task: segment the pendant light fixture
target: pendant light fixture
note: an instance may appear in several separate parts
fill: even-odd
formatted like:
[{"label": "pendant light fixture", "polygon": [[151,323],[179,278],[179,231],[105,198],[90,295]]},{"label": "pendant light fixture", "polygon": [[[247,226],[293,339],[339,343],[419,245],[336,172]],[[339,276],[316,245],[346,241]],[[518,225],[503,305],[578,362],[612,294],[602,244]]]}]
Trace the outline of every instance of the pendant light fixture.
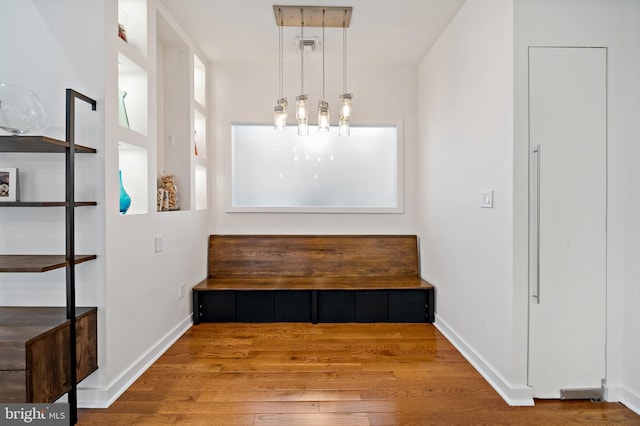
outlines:
[{"label": "pendant light fixture", "polygon": [[298,127],[298,135],[302,136],[306,136],[309,134],[308,123],[308,112],[307,107],[308,95],[304,93],[304,9],[300,8],[301,24],[301,38],[300,42],[301,62],[301,94],[296,97],[297,105],[296,112],[296,116]]},{"label": "pendant light fixture", "polygon": [[305,136],[309,135],[309,115],[308,106],[309,96],[305,93],[304,82],[304,65],[305,47],[311,46],[313,51],[315,47],[315,39],[304,40],[304,27],[322,28],[322,98],[318,102],[318,131],[330,131],[330,109],[325,97],[325,28],[343,28],[343,92],[340,96],[340,106],[339,135],[348,137],[351,114],[351,106],[352,94],[347,92],[347,80],[346,61],[347,57],[346,40],[346,30],[350,25],[352,7],[326,6],[328,7],[307,6],[273,5],[277,25],[280,26],[279,39],[279,72],[280,98],[277,102],[274,112],[274,124],[277,129],[284,129],[286,125],[287,113],[287,101],[283,94],[283,31],[282,27],[287,26],[300,27],[300,39],[298,45],[300,52],[300,74],[301,88],[300,93],[296,98],[296,116],[298,135]]},{"label": "pendant light fixture", "polygon": [[339,136],[350,136],[351,105],[352,97],[353,97],[352,93],[347,93],[347,68],[346,64],[347,60],[347,46],[346,27],[347,11],[346,8],[343,20],[343,93],[339,97],[341,105],[340,104],[339,125]]},{"label": "pendant light fixture", "polygon": [[322,81],[322,99],[318,101],[318,131],[323,132],[328,132],[330,129],[330,123],[329,104],[325,100],[325,11],[323,8],[322,13]]},{"label": "pendant light fixture", "polygon": [[287,106],[287,99],[283,95],[283,28],[282,9],[278,7],[279,18],[280,16],[279,35],[279,98],[274,109],[274,126],[276,130],[285,131],[288,117]]}]

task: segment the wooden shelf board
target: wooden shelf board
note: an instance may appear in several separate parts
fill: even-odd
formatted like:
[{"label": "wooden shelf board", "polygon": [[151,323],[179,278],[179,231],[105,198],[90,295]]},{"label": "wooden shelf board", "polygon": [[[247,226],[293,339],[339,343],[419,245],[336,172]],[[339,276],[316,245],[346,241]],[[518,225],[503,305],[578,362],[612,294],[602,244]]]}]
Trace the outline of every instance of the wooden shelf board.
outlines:
[{"label": "wooden shelf board", "polygon": [[[34,307],[16,306],[8,307],[2,306],[0,309],[0,343],[15,342],[27,343],[34,337],[66,324],[68,320],[66,316],[66,307]],[[76,307],[76,319],[97,308],[95,307]]]},{"label": "wooden shelf board", "polygon": [[[69,146],[69,142],[56,139],[45,136],[0,136],[0,152],[15,152],[38,153],[64,153]],[[95,153],[96,149],[76,144],[75,149],[75,153]]]},{"label": "wooden shelf board", "polygon": [[[16,202],[0,202],[0,207],[66,207],[68,203],[64,201],[20,201]],[[96,206],[98,202],[92,201],[84,201],[80,202],[75,202],[74,205],[76,207],[91,206]]]},{"label": "wooden shelf board", "polygon": [[[65,255],[0,255],[0,272],[8,273],[13,272],[17,272],[38,273],[66,267],[67,263]],[[90,260],[96,259],[97,255],[76,255],[74,264],[78,264]]]}]

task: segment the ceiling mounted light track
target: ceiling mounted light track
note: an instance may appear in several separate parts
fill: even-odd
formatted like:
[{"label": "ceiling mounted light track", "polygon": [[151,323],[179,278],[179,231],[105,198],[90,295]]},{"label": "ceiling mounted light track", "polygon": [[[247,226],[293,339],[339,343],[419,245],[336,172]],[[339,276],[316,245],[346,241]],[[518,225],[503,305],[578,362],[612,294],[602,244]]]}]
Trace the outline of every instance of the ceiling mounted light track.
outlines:
[{"label": "ceiling mounted light track", "polygon": [[[325,99],[325,28],[342,28],[343,32],[343,92],[340,96],[339,136],[348,136],[351,116],[351,102],[353,95],[347,92],[347,79],[346,64],[347,60],[346,39],[346,29],[350,26],[352,7],[323,6],[295,6],[273,5],[276,24],[279,28],[279,81],[280,91],[274,114],[274,124],[276,129],[282,130],[286,128],[287,115],[286,111],[287,103],[282,93],[283,83],[283,38],[282,33],[283,27],[300,27],[300,43],[301,85],[300,95],[296,96],[296,116],[298,131],[298,135],[308,135],[308,96],[304,91],[304,51],[306,46],[304,36],[304,27],[322,27],[322,99],[318,101],[318,131],[329,131],[330,125],[329,103]],[[316,47],[313,42],[312,49]]]},{"label": "ceiling mounted light track", "polygon": [[[352,7],[327,6],[296,6],[274,5],[273,8],[277,26],[297,27],[301,27],[301,10],[303,11],[305,27],[314,27],[321,28],[323,25],[323,15],[325,28],[349,28],[352,14]],[[280,10],[282,13],[282,21],[280,18]]]}]

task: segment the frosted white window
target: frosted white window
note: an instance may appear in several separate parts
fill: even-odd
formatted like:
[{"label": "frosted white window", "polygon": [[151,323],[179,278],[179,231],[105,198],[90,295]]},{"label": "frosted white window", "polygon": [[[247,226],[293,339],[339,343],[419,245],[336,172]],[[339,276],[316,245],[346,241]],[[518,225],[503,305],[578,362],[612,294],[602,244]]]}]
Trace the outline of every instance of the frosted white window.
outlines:
[{"label": "frosted white window", "polygon": [[328,133],[319,133],[314,126],[310,126],[309,136],[299,137],[294,126],[283,132],[275,131],[272,125],[233,124],[231,131],[231,200],[229,211],[333,211],[356,212],[368,211],[393,213],[402,211],[401,170],[401,143],[397,126],[360,127],[352,126],[350,137],[338,137],[336,127]]}]

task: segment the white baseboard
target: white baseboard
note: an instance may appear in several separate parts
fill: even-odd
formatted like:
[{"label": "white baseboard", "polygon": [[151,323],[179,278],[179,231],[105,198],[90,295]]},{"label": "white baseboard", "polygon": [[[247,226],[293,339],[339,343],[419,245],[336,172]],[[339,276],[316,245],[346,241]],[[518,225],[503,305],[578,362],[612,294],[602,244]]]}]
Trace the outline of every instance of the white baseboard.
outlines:
[{"label": "white baseboard", "polygon": [[640,416],[640,395],[631,391],[624,388],[622,397],[620,400],[620,402]]},{"label": "white baseboard", "polygon": [[179,338],[192,326],[192,316],[190,315],[161,339],[117,378],[106,386],[82,386],[82,383],[78,387],[78,408],[107,408],[123,393]]},{"label": "white baseboard", "polygon": [[623,387],[609,387],[605,386],[605,400],[609,402],[620,402],[628,408],[633,411],[640,416],[640,394],[635,393],[628,389]]},{"label": "white baseboard", "polygon": [[467,360],[483,377],[510,406],[534,406],[533,394],[532,390],[528,386],[518,387],[513,387],[507,382],[488,364],[461,338],[440,318],[436,317],[434,325],[456,348]]}]

